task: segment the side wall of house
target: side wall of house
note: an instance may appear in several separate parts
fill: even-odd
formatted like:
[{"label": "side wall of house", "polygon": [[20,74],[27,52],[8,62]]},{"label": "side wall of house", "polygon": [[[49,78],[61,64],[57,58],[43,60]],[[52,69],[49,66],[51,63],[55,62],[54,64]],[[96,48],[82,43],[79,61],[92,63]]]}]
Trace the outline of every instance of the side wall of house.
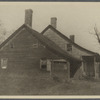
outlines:
[{"label": "side wall of house", "polygon": [[[33,72],[34,75],[34,72],[39,73],[40,68],[38,67],[40,67],[39,62],[40,64],[40,59],[43,58],[59,58],[58,56],[54,54],[45,47],[34,37],[27,31],[25,30],[27,29],[23,29],[22,31],[17,34],[14,38],[9,41],[8,42],[6,45],[1,48],[0,53],[0,72],[5,70],[10,73],[10,72],[13,73],[13,72],[16,73],[22,72],[20,73],[23,74],[27,72],[28,73],[30,73],[30,71],[34,71]],[[2,69],[2,61],[3,59],[7,59],[7,67],[6,69]],[[38,42],[38,46],[37,48],[37,44]]]},{"label": "side wall of house", "polygon": [[[59,36],[56,32],[50,29],[49,29],[43,34],[46,36],[51,40],[54,42],[64,50],[67,51],[67,44],[68,44],[70,43],[66,40],[65,40]],[[72,45],[72,51],[68,51],[69,53],[79,58],[81,58],[82,55],[88,56],[89,55],[93,55],[91,54],[90,54],[85,51],[78,49],[76,46]]]}]

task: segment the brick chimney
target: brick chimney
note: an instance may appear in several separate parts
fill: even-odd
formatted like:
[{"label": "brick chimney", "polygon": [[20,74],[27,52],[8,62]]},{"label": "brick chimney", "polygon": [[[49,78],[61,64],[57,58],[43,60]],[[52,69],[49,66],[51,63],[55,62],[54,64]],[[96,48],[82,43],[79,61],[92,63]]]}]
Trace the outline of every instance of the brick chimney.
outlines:
[{"label": "brick chimney", "polygon": [[70,35],[70,40],[74,42],[75,42],[75,36],[74,35]]},{"label": "brick chimney", "polygon": [[56,17],[52,17],[51,20],[51,27],[52,25],[55,29],[57,26],[57,18]]},{"label": "brick chimney", "polygon": [[32,27],[32,13],[33,13],[32,9],[26,9],[25,12],[25,24],[30,25],[28,26]]}]

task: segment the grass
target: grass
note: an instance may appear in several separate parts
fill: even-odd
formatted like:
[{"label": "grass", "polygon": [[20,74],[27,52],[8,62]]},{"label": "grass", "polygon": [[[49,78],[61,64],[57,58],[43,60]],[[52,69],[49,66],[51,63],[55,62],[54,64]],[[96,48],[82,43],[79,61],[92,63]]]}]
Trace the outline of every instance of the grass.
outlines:
[{"label": "grass", "polygon": [[17,73],[6,73],[6,75],[2,73],[0,73],[0,95],[100,95],[100,82],[98,81],[93,81],[89,80],[91,81],[83,80],[75,80],[73,79],[69,82],[63,82],[55,80],[47,74],[39,73],[38,72],[36,76],[36,74],[28,73],[27,74],[25,73],[20,72],[19,74]]}]

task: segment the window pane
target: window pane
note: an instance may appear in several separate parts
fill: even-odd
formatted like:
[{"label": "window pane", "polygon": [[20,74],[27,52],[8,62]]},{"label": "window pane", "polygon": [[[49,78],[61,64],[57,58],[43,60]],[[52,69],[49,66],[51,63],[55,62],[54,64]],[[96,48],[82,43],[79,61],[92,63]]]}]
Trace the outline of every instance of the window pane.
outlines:
[{"label": "window pane", "polygon": [[2,69],[6,69],[7,68],[7,64],[8,60],[7,58],[2,58],[1,61],[1,67]]},{"label": "window pane", "polygon": [[72,45],[71,44],[67,44],[67,51],[72,51]]}]

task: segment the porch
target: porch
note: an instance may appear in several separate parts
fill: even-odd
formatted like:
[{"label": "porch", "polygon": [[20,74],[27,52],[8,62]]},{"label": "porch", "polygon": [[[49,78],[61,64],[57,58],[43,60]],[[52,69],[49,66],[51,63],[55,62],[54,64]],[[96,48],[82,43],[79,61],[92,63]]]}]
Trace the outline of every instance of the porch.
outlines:
[{"label": "porch", "polygon": [[83,75],[88,77],[92,77],[96,79],[100,78],[100,63],[95,56],[82,56],[82,61],[83,59],[82,63],[82,67]]}]

